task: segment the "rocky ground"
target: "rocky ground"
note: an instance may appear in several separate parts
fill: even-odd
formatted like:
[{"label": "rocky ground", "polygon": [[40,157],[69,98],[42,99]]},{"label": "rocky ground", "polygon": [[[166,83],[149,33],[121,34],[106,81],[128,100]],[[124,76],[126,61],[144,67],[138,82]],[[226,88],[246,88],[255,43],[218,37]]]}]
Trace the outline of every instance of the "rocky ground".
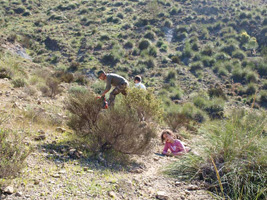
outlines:
[{"label": "rocky ground", "polygon": [[[20,176],[12,181],[5,189],[0,199],[7,199],[5,200],[17,199],[106,199],[212,199],[201,183],[197,182],[190,183],[164,175],[162,171],[178,158],[164,157],[154,154],[160,153],[163,147],[159,140],[155,141],[154,149],[149,155],[137,156],[133,156],[126,162],[118,161],[111,159],[104,155],[90,156],[84,152],[86,145],[80,146],[71,140],[67,129],[65,129],[64,121],[67,117],[64,112],[63,104],[64,98],[64,94],[55,99],[46,98],[38,94],[34,96],[30,96],[22,89],[12,87],[10,80],[6,79],[0,79],[1,128],[6,128],[19,131],[25,136],[25,145],[30,145],[34,147],[33,151],[26,161],[26,166],[20,174]],[[55,124],[51,124],[47,118],[55,119],[57,117],[58,121],[63,120],[60,127]]]}]

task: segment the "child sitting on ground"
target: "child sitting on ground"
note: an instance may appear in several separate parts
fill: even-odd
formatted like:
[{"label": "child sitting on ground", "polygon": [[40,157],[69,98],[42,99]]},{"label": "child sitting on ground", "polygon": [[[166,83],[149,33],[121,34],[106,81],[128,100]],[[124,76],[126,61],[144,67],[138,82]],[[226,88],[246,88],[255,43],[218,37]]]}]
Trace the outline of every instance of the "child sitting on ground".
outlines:
[{"label": "child sitting on ground", "polygon": [[[183,155],[185,153],[189,152],[190,150],[189,148],[185,147],[184,146],[179,139],[174,139],[174,135],[173,135],[172,131],[168,130],[164,130],[161,135],[162,144],[165,140],[165,145],[162,154],[167,155],[172,155],[176,156]],[[171,151],[171,153],[168,152],[168,149],[172,150]]]}]

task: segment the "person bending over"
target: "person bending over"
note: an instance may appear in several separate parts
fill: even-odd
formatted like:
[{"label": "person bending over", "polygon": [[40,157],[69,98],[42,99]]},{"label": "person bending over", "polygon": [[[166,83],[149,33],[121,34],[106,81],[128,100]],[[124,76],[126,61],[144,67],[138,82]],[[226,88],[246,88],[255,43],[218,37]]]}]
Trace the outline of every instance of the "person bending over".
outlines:
[{"label": "person bending over", "polygon": [[108,102],[109,106],[114,106],[114,104],[115,98],[117,94],[122,93],[123,95],[127,95],[126,90],[129,84],[127,80],[123,77],[117,74],[113,73],[106,73],[102,70],[100,70],[97,74],[99,79],[105,81],[106,81],[106,87],[102,94],[101,93],[101,97],[104,97],[105,95],[111,88],[113,86],[115,87],[111,93],[110,94]]}]

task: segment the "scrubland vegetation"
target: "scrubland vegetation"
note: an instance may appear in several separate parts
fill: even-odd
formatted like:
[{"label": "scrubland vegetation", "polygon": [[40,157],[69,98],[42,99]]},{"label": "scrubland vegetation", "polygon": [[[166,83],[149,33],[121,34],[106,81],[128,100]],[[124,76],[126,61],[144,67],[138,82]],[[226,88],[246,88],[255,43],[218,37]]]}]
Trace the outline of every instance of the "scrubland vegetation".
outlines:
[{"label": "scrubland vegetation", "polygon": [[[181,137],[189,141],[192,151],[169,166],[165,173],[178,180],[203,181],[205,189],[212,191],[213,198],[224,199],[266,199],[267,154],[266,150],[267,64],[267,7],[265,1],[233,0],[226,1],[192,0],[150,0],[106,1],[80,0],[76,1],[28,0],[14,1],[2,0],[0,4],[0,80],[8,82],[1,82],[0,95],[2,100],[0,122],[0,186],[4,187],[20,174],[30,153],[36,150],[28,140],[33,139],[39,145],[39,129],[53,128],[60,126],[67,128],[70,133],[60,136],[60,144],[71,138],[92,158],[102,155],[106,158],[118,155],[129,158],[130,154],[151,155],[161,129],[169,128]],[[95,78],[96,72],[101,69],[120,74],[133,83],[134,75],[141,75],[148,91],[130,89],[126,98],[120,97],[116,99],[116,106],[112,109],[102,110],[102,101],[95,98],[106,86]],[[30,129],[25,128],[27,122]],[[15,122],[17,117],[20,123]]]}]

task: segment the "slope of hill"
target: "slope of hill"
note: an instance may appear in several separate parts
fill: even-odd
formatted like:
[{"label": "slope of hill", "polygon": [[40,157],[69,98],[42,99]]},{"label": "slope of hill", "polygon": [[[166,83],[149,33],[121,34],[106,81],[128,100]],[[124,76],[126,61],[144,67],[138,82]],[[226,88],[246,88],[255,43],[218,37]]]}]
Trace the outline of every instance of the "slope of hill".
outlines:
[{"label": "slope of hill", "polygon": [[[109,1],[105,0],[63,0],[59,1],[47,0],[2,0],[0,4],[0,86],[1,110],[0,125],[1,131],[9,131],[23,135],[26,148],[33,146],[33,152],[26,160],[27,166],[21,175],[12,182],[16,189],[11,196],[3,195],[6,199],[28,198],[33,199],[58,199],[71,198],[84,199],[88,198],[149,199],[155,198],[158,191],[165,191],[170,199],[211,199],[203,189],[212,187],[203,182],[196,181],[192,187],[185,182],[176,183],[177,179],[169,178],[157,172],[171,163],[175,159],[150,155],[150,157],[134,158],[138,163],[123,164],[119,155],[107,155],[96,158],[88,150],[86,143],[73,136],[74,131],[67,126],[70,114],[66,109],[66,99],[70,94],[83,93],[90,88],[98,95],[103,89],[105,84],[95,79],[96,72],[101,69],[120,74],[132,82],[135,75],[141,75],[146,86],[153,89],[157,98],[162,100],[163,116],[158,132],[165,127],[171,128],[190,145],[204,138],[202,128],[208,126],[219,126],[217,123],[230,119],[235,108],[249,110],[259,116],[266,114],[267,98],[267,5],[265,0],[148,0]],[[260,134],[262,141],[266,140],[266,125]],[[154,152],[160,153],[161,144],[156,142]],[[220,167],[220,158],[214,162]],[[2,180],[0,166],[0,186]],[[262,153],[266,152],[266,148],[262,148]],[[115,160],[108,160],[109,156]]]}]

